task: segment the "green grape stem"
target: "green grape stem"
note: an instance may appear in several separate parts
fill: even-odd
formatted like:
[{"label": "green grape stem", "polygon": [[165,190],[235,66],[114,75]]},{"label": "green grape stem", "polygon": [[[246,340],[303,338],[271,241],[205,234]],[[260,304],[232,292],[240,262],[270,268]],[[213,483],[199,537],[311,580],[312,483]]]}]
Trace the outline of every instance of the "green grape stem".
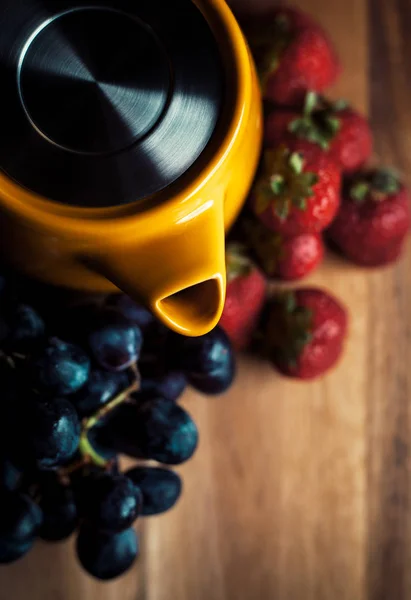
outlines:
[{"label": "green grape stem", "polygon": [[133,366],[132,370],[136,378],[136,380],[127,388],[103,406],[93,415],[83,420],[80,438],[79,449],[82,455],[85,460],[89,459],[98,466],[105,467],[109,462],[100,456],[93,448],[88,438],[88,432],[101,420],[108,414],[117,407],[128,400],[131,394],[140,390],[140,376],[137,367]]}]

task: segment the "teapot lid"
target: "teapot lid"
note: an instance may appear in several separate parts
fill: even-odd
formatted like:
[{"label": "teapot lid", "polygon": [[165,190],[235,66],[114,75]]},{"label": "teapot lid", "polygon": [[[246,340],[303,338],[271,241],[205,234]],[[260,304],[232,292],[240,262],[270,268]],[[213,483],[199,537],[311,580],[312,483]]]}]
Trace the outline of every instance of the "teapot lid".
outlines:
[{"label": "teapot lid", "polygon": [[211,138],[221,111],[223,96],[223,72],[216,41],[204,16],[191,0],[4,0],[0,0],[0,59],[2,98],[0,117],[0,168],[19,184],[50,200],[83,207],[105,207],[125,204],[155,194],[177,180],[197,159]]}]

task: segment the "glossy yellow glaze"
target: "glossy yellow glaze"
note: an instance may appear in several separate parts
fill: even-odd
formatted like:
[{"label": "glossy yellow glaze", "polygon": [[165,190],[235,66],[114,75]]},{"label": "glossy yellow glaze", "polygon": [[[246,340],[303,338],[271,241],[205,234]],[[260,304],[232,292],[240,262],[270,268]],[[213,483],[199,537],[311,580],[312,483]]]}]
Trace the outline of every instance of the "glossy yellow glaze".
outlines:
[{"label": "glossy yellow glaze", "polygon": [[253,179],[260,152],[262,130],[261,101],[253,65],[246,43],[234,18],[224,0],[198,0],[197,4],[209,22],[218,40],[225,63],[227,82],[225,108],[215,135],[198,161],[180,180],[156,196],[131,205],[106,209],[88,209],[72,207],[51,202],[32,193],[0,173],[0,251],[5,258],[17,268],[31,276],[47,282],[82,290],[108,292],[119,288],[144,303],[168,326],[185,335],[201,335],[213,328],[220,318],[225,298],[225,267],[224,244],[225,231],[233,222],[245,199]]}]

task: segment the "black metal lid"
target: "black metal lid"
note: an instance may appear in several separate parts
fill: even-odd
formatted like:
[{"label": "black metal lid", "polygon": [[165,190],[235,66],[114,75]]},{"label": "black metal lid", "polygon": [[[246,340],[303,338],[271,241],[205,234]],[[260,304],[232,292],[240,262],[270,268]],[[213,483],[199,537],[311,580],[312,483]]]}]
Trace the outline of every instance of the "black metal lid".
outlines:
[{"label": "black metal lid", "polygon": [[158,192],[176,180],[194,163],[206,146],[215,128],[221,110],[223,90],[222,67],[215,39],[204,17],[191,0],[0,0],[0,69],[1,93],[0,116],[0,167],[21,185],[51,200],[87,207],[103,207],[129,203]]}]

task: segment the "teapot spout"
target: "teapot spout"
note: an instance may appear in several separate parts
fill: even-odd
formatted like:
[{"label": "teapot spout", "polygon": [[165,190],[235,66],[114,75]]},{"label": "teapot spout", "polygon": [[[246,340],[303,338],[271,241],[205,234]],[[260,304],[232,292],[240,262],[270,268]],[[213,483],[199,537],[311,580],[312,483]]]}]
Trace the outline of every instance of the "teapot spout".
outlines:
[{"label": "teapot spout", "polygon": [[195,284],[188,287],[159,301],[157,305],[156,315],[165,323],[175,330],[186,335],[201,335],[211,330],[219,321],[224,303],[225,289],[225,282],[222,274],[216,274],[214,277],[200,283]]},{"label": "teapot spout", "polygon": [[100,260],[100,272],[123,291],[149,308],[157,318],[170,328],[178,333],[189,336],[198,336],[206,334],[216,326],[220,318],[224,306],[226,282],[225,263],[225,239],[223,205],[222,201],[209,201],[174,225],[172,234],[168,233],[138,249],[124,247],[116,249]]}]

